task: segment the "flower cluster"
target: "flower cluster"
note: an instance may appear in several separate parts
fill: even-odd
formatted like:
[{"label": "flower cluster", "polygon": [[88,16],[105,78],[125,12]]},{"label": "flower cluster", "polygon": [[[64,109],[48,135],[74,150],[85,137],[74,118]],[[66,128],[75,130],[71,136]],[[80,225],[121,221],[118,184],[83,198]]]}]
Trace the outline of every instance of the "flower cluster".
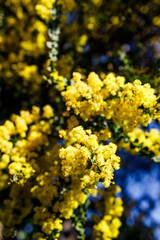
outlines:
[{"label": "flower cluster", "polygon": [[125,83],[124,77],[116,76],[112,73],[105,76],[102,81],[96,73],[92,73],[88,76],[87,80],[82,79],[81,74],[77,73],[73,73],[73,86],[68,86],[66,90],[61,93],[64,101],[65,101],[68,112],[73,109],[75,114],[81,117],[83,121],[88,121],[92,117],[100,115],[104,115],[107,120],[112,119],[115,124],[119,125],[123,128],[125,132],[130,132],[141,125],[147,126],[153,117],[155,112],[155,107],[157,103],[157,98],[154,93],[154,89],[151,88],[149,84],[142,85],[139,80],[135,80],[133,84],[131,83]]},{"label": "flower cluster", "polygon": [[[5,85],[7,83],[6,91],[8,91],[8,87],[14,87],[16,91],[20,94],[21,90],[25,94],[29,92],[32,96],[36,92],[40,90],[40,87],[43,81],[43,73],[46,72],[45,67],[46,69],[47,51],[46,42],[48,38],[48,29],[47,24],[53,15],[50,11],[53,7],[55,0],[45,1],[47,0],[23,0],[19,1],[9,0],[5,1],[1,0],[0,3],[3,10],[4,19],[3,22],[3,31],[0,31],[0,72],[0,76]],[[12,43],[14,38],[14,44]]]},{"label": "flower cluster", "polygon": [[45,1],[47,0],[40,0],[36,3],[35,8],[37,13],[41,18],[46,20],[47,22],[51,19],[52,15],[51,10],[52,9],[55,2],[55,0]]},{"label": "flower cluster", "polygon": [[[2,173],[6,168],[7,168],[9,173],[12,177],[14,181],[22,183],[29,178],[35,174],[35,171],[38,171],[39,168],[36,162],[36,160],[44,147],[49,145],[48,136],[52,131],[53,119],[54,113],[52,108],[47,104],[43,109],[43,115],[40,114],[40,108],[34,106],[31,113],[28,111],[21,111],[19,116],[14,114],[11,116],[11,120],[7,120],[4,125],[0,126],[0,146],[1,156],[0,169]],[[6,176],[5,171],[2,175],[2,179],[7,180],[5,177]],[[1,181],[1,187],[4,187],[6,181]]]},{"label": "flower cluster", "polygon": [[119,234],[119,227],[121,226],[121,222],[119,218],[121,217],[123,212],[122,199],[118,197],[116,199],[115,196],[122,190],[117,186],[116,185],[110,187],[106,193],[104,189],[100,189],[100,194],[103,200],[102,202],[96,201],[98,202],[95,202],[97,208],[101,214],[103,216],[98,216],[94,215],[92,219],[96,222],[93,228],[93,235],[95,236],[95,240],[110,240],[115,237],[116,239]]},{"label": "flower cluster", "polygon": [[3,234],[6,238],[10,239],[11,235],[12,237],[16,226],[20,225],[24,219],[24,218],[28,216],[32,210],[32,203],[30,193],[30,188],[31,184],[28,182],[23,186],[16,184],[17,185],[12,185],[9,192],[9,196],[4,198],[3,204],[0,210],[0,218],[3,225]]},{"label": "flower cluster", "polygon": [[91,130],[85,130],[80,126],[72,129],[69,133],[67,137],[67,145],[70,145],[65,148],[60,149],[60,157],[62,160],[61,165],[62,163],[62,174],[66,177],[71,176],[72,179],[80,179],[81,183],[82,183],[83,187],[88,188],[86,189],[92,188],[97,186],[98,181],[101,181],[105,187],[109,186],[113,177],[113,173],[114,169],[119,169],[119,165],[120,159],[119,157],[115,155],[117,148],[115,144],[111,143],[107,145],[99,145],[97,137],[95,134],[91,134]]},{"label": "flower cluster", "polygon": [[144,131],[141,129],[136,129],[136,130],[128,134],[128,140],[129,141],[125,142],[123,140],[119,143],[119,147],[121,148],[125,148],[126,150],[131,152],[133,154],[142,153],[147,156],[153,157],[156,156],[160,156],[160,144],[159,146],[160,140],[160,134],[159,130],[155,129],[151,129],[150,131]]}]

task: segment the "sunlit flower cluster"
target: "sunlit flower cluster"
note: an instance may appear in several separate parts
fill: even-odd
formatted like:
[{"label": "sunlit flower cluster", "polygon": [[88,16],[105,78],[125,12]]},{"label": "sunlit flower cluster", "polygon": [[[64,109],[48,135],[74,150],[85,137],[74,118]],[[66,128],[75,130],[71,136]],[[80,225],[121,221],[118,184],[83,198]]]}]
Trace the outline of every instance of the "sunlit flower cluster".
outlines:
[{"label": "sunlit flower cluster", "polygon": [[[14,114],[11,116],[11,120],[7,120],[4,125],[0,126],[0,145],[1,155],[0,168],[3,173],[4,169],[4,175],[2,173],[2,180],[6,174],[5,168],[6,170],[7,168],[9,173],[12,177],[13,181],[22,183],[29,178],[35,174],[35,171],[38,171],[38,166],[35,160],[39,157],[40,151],[41,153],[43,147],[49,145],[48,136],[52,132],[53,116],[54,116],[53,109],[47,104],[43,109],[43,115],[40,114],[40,108],[34,106],[31,113],[28,111],[21,111],[19,116]],[[5,186],[5,182],[1,181],[1,187]]]},{"label": "sunlit flower cluster", "polygon": [[88,188],[92,188],[97,186],[97,182],[100,181],[104,184],[105,188],[109,186],[113,177],[113,173],[114,169],[119,169],[119,165],[120,159],[119,157],[115,155],[117,148],[115,144],[111,143],[108,145],[99,145],[98,140],[96,135],[92,134],[90,130],[84,130],[80,125],[69,132],[68,138],[68,142],[69,146],[60,150],[60,157],[62,160],[62,174],[66,177],[70,176],[74,179],[79,179],[84,187]]},{"label": "sunlit flower cluster", "polygon": [[118,76],[117,77],[113,74],[108,74],[102,81],[96,73],[92,73],[88,76],[87,80],[82,79],[81,74],[77,73],[73,73],[73,86],[68,86],[66,90],[62,92],[62,97],[66,103],[67,111],[73,109],[75,114],[81,117],[84,121],[88,121],[92,117],[102,114],[108,119],[112,119],[115,124],[122,126],[125,132],[130,132],[135,128],[140,126],[141,124],[145,126],[149,123],[154,115],[155,110],[154,109],[157,103],[157,99],[154,93],[154,89],[151,88],[149,84],[142,85],[139,80],[135,80],[133,84],[131,83],[125,83],[125,78]]},{"label": "sunlit flower cluster", "polygon": [[160,144],[159,146],[160,140],[160,133],[158,129],[152,129],[149,131],[144,131],[141,129],[136,129],[136,130],[128,134],[129,140],[128,142],[121,141],[119,144],[119,147],[124,148],[129,151],[133,154],[139,153],[140,152],[144,152],[142,153],[152,157],[155,156],[160,156]]}]

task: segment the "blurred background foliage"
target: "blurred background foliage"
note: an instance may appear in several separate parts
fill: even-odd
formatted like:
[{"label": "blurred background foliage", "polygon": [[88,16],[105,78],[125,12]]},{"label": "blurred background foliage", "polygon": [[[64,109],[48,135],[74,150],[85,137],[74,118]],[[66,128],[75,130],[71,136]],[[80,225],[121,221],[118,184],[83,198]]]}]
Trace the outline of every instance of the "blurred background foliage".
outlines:
[{"label": "blurred background foliage", "polygon": [[[126,1],[119,0],[109,1],[97,0],[77,1],[70,0],[62,2],[60,26],[61,31],[57,67],[57,71],[65,77],[70,78],[73,71],[78,70],[85,74],[94,71],[101,73],[115,72],[126,77],[126,80],[131,82],[136,79],[140,79],[144,83],[148,82],[159,91],[159,75],[160,47],[159,39],[160,35],[159,31],[160,27],[160,1],[156,0],[139,2],[140,1]],[[45,87],[45,83],[42,76],[46,73],[46,62],[48,58],[48,50],[45,44],[48,37],[47,30],[47,22],[50,20],[37,16],[36,5],[38,1],[21,1],[1,0],[0,9],[0,63],[1,91],[1,118],[8,117],[16,108],[16,112],[21,107],[26,108],[34,104],[42,104],[49,101],[46,92],[50,90]],[[16,103],[11,107],[13,100]]]}]

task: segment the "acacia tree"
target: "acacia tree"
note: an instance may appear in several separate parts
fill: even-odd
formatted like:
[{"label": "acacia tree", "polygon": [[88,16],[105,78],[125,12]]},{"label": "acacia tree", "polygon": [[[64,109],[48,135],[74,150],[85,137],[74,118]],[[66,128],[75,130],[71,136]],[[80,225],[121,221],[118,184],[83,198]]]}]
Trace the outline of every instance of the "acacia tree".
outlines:
[{"label": "acacia tree", "polygon": [[153,118],[158,123],[160,118],[159,69],[158,70],[159,56],[158,47],[160,20],[158,15],[160,6],[159,0],[146,1],[142,4],[131,0],[127,3],[122,0],[109,1],[99,0],[82,1],[66,0],[19,0],[0,1],[1,5],[0,14],[1,18],[0,43],[1,41],[0,72],[2,93],[1,104],[0,151],[1,156],[0,163],[0,218],[3,228],[2,234],[5,239],[9,239],[15,234],[16,239],[58,239],[62,230],[64,221],[70,220],[77,234],[77,239],[85,239],[85,225],[88,209],[92,210],[92,219],[88,225],[92,231],[92,238],[109,240],[118,237],[123,209],[122,199],[116,195],[122,190],[114,182],[114,171],[120,168],[121,160],[117,153],[123,148],[132,153],[146,156],[158,163],[160,152],[160,134],[158,130],[144,131]]}]

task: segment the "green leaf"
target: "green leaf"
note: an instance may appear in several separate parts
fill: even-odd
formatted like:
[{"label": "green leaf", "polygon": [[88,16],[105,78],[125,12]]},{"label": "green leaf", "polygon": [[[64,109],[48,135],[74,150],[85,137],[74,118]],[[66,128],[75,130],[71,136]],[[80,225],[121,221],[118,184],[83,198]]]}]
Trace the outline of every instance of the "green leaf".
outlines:
[{"label": "green leaf", "polygon": [[160,98],[158,98],[157,101],[157,103],[160,103]]},{"label": "green leaf", "polygon": [[87,163],[87,167],[85,168],[90,169],[92,167],[92,163],[91,160],[88,160]]},{"label": "green leaf", "polygon": [[143,109],[144,111],[144,107],[143,104],[138,107],[139,109]]},{"label": "green leaf", "polygon": [[136,147],[131,141],[130,144],[130,148],[133,149]]}]

